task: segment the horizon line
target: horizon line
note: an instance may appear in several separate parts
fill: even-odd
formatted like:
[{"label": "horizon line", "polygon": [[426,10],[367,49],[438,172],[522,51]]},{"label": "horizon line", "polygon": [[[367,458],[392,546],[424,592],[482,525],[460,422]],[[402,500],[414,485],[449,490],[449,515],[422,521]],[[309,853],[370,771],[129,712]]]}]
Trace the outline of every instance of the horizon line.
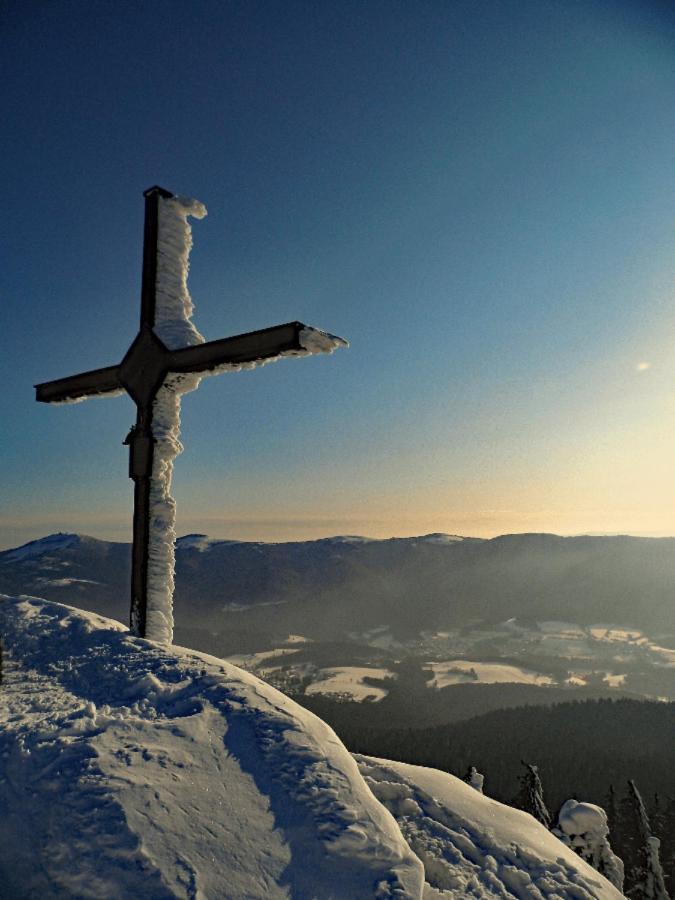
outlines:
[{"label": "horizon line", "polygon": [[[563,539],[588,538],[630,538],[640,540],[673,540],[675,535],[633,534],[626,532],[576,532],[565,534],[547,531],[524,531],[506,532],[485,537],[435,531],[411,535],[401,535],[393,534],[387,537],[371,537],[366,535],[339,533],[312,538],[281,540],[243,539],[232,537],[221,537],[211,538],[207,533],[191,532],[177,536],[175,544],[188,538],[205,538],[211,543],[264,544],[274,545],[279,544],[314,543],[335,540],[375,543],[398,540],[421,540],[439,537],[438,544],[451,544],[466,541],[488,542],[510,537],[542,536]],[[98,537],[83,532],[57,531],[11,546],[0,546],[0,553],[10,552],[57,536],[85,538],[106,543],[124,544],[131,545],[131,540],[115,540]]]}]

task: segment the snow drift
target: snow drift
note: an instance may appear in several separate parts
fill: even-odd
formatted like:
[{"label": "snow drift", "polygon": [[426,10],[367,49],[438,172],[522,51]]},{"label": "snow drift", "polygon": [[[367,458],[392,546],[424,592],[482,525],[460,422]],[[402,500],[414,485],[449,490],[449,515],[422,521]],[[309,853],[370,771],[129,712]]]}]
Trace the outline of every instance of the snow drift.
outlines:
[{"label": "snow drift", "polygon": [[566,844],[571,847],[618,888],[623,888],[624,870],[623,861],[613,853],[609,841],[609,829],[607,816],[603,808],[591,803],[568,799],[559,810],[557,826],[552,831]]},{"label": "snow drift", "polygon": [[620,896],[599,874],[528,816],[485,798],[461,781],[432,770],[364,758],[353,759],[327,725],[255,677],[214,657],[133,637],[119,622],[34,598],[0,598],[0,630],[4,651],[4,670],[0,696],[0,895],[15,898],[98,897],[135,898],[315,898],[529,897],[612,898]]},{"label": "snow drift", "polygon": [[472,785],[445,773],[422,767],[356,755],[359,769],[376,796],[396,818],[404,836],[424,865],[427,884],[423,898],[470,897],[564,898],[587,900],[591,898],[618,898],[623,895],[602,876],[527,813],[507,806],[482,795]]}]

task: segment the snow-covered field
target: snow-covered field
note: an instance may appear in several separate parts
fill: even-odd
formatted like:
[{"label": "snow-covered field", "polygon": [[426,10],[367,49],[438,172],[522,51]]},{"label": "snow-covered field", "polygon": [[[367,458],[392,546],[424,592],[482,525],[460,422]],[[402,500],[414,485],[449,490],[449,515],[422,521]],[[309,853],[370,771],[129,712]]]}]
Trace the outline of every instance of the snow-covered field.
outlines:
[{"label": "snow-covered field", "polygon": [[1,597],[0,624],[4,650],[0,742],[0,896],[13,898],[190,898],[200,900],[412,898],[516,897],[587,900],[621,896],[599,874],[527,815],[496,803],[449,775],[427,769],[350,756],[330,728],[265,683],[223,660],[134,638],[116,621],[37,599]]},{"label": "snow-covered field", "polygon": [[514,683],[539,685],[552,684],[553,680],[549,677],[515,666],[506,664],[473,662],[459,659],[440,662],[433,662],[429,666],[434,675],[431,686],[441,688],[449,685],[469,682],[482,683]]},{"label": "snow-covered field", "polygon": [[631,658],[638,652],[652,656],[655,662],[669,664],[675,657],[675,650],[659,646],[640,630],[623,628],[609,625],[596,625],[585,627],[566,622],[546,622],[524,625],[515,619],[510,619],[489,631],[482,627],[474,630],[461,629],[421,633],[424,648],[440,654],[445,646],[465,652],[479,642],[491,639],[499,643],[505,654],[516,655],[524,650],[538,653],[544,656],[563,656],[571,660],[618,659],[625,657]]},{"label": "snow-covered field", "polygon": [[299,653],[299,648],[277,648],[267,651],[261,651],[257,653],[237,655],[228,657],[227,661],[236,666],[255,672],[264,677],[279,669],[284,660],[280,658]]},{"label": "snow-covered field", "polygon": [[319,675],[306,690],[307,694],[321,694],[347,696],[351,699],[360,702],[366,700],[378,701],[384,698],[388,692],[385,688],[366,683],[365,679],[369,678],[379,680],[397,677],[389,669],[369,667],[337,667],[320,670]]},{"label": "snow-covered field", "polygon": [[[365,683],[364,678],[380,680],[397,676],[396,672],[376,663],[382,651],[393,654],[395,659],[411,649],[427,659],[423,666],[431,674],[427,687],[439,689],[461,684],[519,684],[545,687],[549,686],[584,687],[594,685],[616,690],[633,688],[630,673],[638,663],[661,671],[675,668],[675,650],[660,646],[638,630],[601,625],[584,628],[573,623],[551,621],[538,623],[534,628],[521,626],[513,619],[494,629],[448,630],[422,634],[418,646],[406,647],[393,638],[386,625],[349,635],[356,642],[367,645],[373,649],[373,665],[349,666],[322,666],[312,661],[311,649],[299,666],[292,660],[299,643],[307,643],[301,635],[293,635],[295,645],[227,658],[284,689],[287,677],[309,681],[304,693],[338,696],[344,699],[380,701],[388,694],[386,687]],[[527,658],[533,651],[539,654],[539,662],[563,660],[557,676],[512,662],[500,662],[496,655],[500,651],[504,656],[515,658],[522,654]],[[481,647],[484,653],[486,641],[494,641],[496,653],[492,659],[449,657],[443,654],[443,649],[470,652]]]},{"label": "snow-covered field", "polygon": [[[283,647],[230,657],[230,661],[266,679],[279,689],[294,692],[302,682],[306,695],[322,694],[357,701],[380,701],[389,693],[386,686],[367,684],[366,678],[380,680],[399,677],[394,667],[412,650],[430,676],[426,683],[430,689],[441,689],[464,684],[516,684],[543,687],[592,687],[641,693],[644,689],[639,673],[644,670],[656,673],[655,685],[664,684],[663,694],[646,683],[645,694],[655,699],[667,699],[669,693],[665,679],[675,666],[675,651],[660,645],[640,631],[608,625],[585,627],[562,621],[546,621],[526,627],[512,619],[492,628],[460,629],[421,633],[419,641],[405,644],[395,639],[387,626],[378,626],[363,632],[350,632],[349,639],[372,651],[372,665],[366,654],[362,665],[325,665],[321,643],[310,642],[301,635],[289,636]],[[301,663],[293,657],[300,647],[304,649]],[[541,668],[537,670],[525,662],[534,658]],[[453,651],[467,655],[450,656]],[[489,657],[489,644],[495,648]],[[520,656],[524,664],[516,664]]]},{"label": "snow-covered field", "polygon": [[[515,683],[539,685],[602,686],[612,689],[623,689],[655,699],[671,696],[673,691],[672,670],[675,666],[675,651],[639,630],[607,624],[600,624],[584,627],[570,622],[556,621],[522,624],[516,619],[510,619],[489,630],[482,627],[421,633],[416,653],[429,659],[428,666],[435,675],[429,686],[442,687],[463,683]],[[541,668],[537,671],[527,662],[533,659]],[[518,659],[523,659],[523,666],[517,664]],[[546,671],[549,665],[555,674]]]}]

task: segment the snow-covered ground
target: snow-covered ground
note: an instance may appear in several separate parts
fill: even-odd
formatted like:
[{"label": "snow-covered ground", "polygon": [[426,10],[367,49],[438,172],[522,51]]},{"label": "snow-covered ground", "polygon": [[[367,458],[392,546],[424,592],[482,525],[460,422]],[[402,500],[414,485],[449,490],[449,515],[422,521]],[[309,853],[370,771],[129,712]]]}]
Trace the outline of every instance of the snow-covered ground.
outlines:
[{"label": "snow-covered ground", "polygon": [[224,900],[263,898],[431,898],[442,897],[615,898],[620,896],[603,878],[529,816],[494,802],[451,776],[428,769],[360,758],[355,761],[327,725],[260,680],[223,660],[138,639],[117,622],[41,599],[0,599],[0,630],[5,654],[0,713],[0,896],[14,898],[182,898]]},{"label": "snow-covered ground", "polygon": [[394,673],[387,669],[371,667],[357,667],[347,666],[322,669],[317,679],[305,690],[307,694],[322,694],[347,696],[358,702],[369,700],[378,701],[383,699],[389,692],[385,688],[369,684],[364,680],[368,678],[382,680],[396,677]]},{"label": "snow-covered ground", "polygon": [[589,866],[580,867],[578,856],[528,814],[501,804],[483,795],[470,785],[454,777],[432,769],[356,755],[360,771],[376,796],[395,817],[406,839],[424,864],[426,884],[424,898],[487,898],[506,897],[529,898],[617,898],[622,896],[605,878]]},{"label": "snow-covered ground", "polygon": [[380,667],[366,667],[346,666],[319,668],[306,662],[295,665],[292,657],[301,652],[302,645],[308,643],[301,635],[289,635],[289,642],[296,646],[277,648],[256,653],[227,656],[227,662],[240,667],[262,678],[275,680],[274,676],[283,670],[296,676],[311,678],[312,682],[306,689],[306,694],[321,694],[337,696],[357,702],[382,700],[389,692],[385,687],[369,684],[366,679],[382,680],[396,678],[396,674],[388,669]]},{"label": "snow-covered ground", "polygon": [[33,599],[0,601],[0,628],[6,653],[2,701],[0,809],[0,895],[5,897],[188,898],[304,898],[417,897],[423,888],[422,868],[391,817],[367,788],[351,756],[323,722],[253,676],[218,659],[133,638],[121,624],[61,605]]},{"label": "snow-covered ground", "polygon": [[19,547],[4,552],[6,560],[17,561],[43,557],[47,554],[71,547],[80,543],[80,536],[76,534],[59,532],[27,543]]},{"label": "snow-covered ground", "polygon": [[456,659],[440,662],[434,662],[428,665],[434,675],[431,686],[441,688],[449,685],[469,682],[484,683],[515,683],[541,685],[552,684],[553,680],[547,676],[536,673],[517,666],[499,663],[485,663]]},{"label": "snow-covered ground", "polygon": [[280,658],[300,652],[299,648],[274,648],[276,649],[250,654],[246,654],[231,656],[227,658],[228,662],[239,667],[256,673],[264,677],[279,669],[282,661]]},{"label": "snow-covered ground", "polygon": [[[421,633],[416,653],[427,658],[434,677],[428,683],[430,687],[444,687],[464,683],[517,683],[543,686],[598,687],[627,691],[654,699],[673,698],[674,650],[638,629],[606,624],[585,626],[563,621],[522,622],[512,617],[494,628],[452,629]],[[526,664],[532,660],[542,668],[538,671]],[[525,660],[522,666],[516,665],[519,658]],[[509,660],[500,663],[500,655]],[[552,672],[547,672],[549,659]]]}]

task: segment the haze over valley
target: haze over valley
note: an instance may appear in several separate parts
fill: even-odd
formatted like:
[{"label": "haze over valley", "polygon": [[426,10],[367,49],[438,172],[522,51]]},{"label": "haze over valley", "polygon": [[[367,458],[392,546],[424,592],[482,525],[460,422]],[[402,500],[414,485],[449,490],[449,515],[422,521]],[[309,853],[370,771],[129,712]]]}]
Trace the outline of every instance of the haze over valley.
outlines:
[{"label": "haze over valley", "polygon": [[[675,700],[675,626],[670,586],[675,580],[675,538],[589,537],[564,538],[539,534],[507,535],[489,540],[436,534],[412,538],[377,540],[350,536],[291,543],[213,541],[202,535],[189,535],[177,541],[176,608],[176,643],[229,659],[296,697],[323,695],[335,700],[377,703],[392,695],[412,724],[451,720],[523,703],[548,704],[568,699],[623,696]],[[0,554],[0,593],[33,595],[76,605],[125,622],[130,545],[59,533]],[[415,687],[424,686],[422,706]]]}]

